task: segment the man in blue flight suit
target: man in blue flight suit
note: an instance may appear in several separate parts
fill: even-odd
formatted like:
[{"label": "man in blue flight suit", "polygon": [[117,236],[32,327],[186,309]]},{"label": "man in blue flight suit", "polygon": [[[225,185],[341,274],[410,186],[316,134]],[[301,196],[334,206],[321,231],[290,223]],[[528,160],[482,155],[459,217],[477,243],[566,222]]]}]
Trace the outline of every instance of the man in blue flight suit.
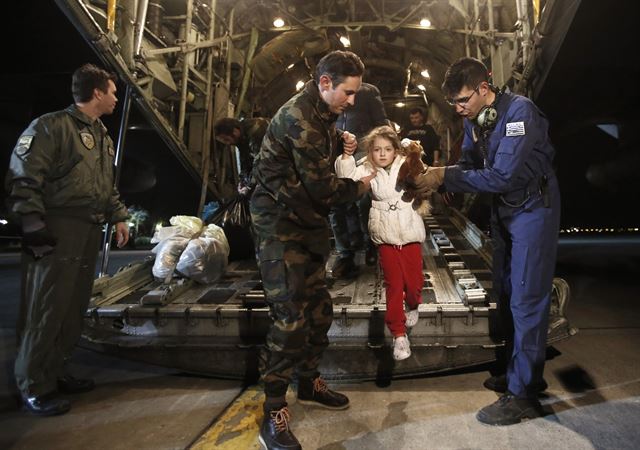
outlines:
[{"label": "man in blue flight suit", "polygon": [[548,121],[530,99],[509,93],[501,93],[489,84],[488,71],[482,62],[471,58],[462,58],[449,67],[442,88],[449,102],[464,119],[464,136],[461,158],[456,166],[429,168],[412,182],[418,192],[425,192],[439,186],[450,192],[487,192],[492,194],[493,284],[502,318],[507,327],[512,318],[512,331],[505,336],[509,346],[513,346],[505,377],[491,377],[484,385],[504,393],[496,402],[481,409],[476,416],[479,421],[491,425],[508,425],[541,415],[541,407],[536,395],[544,387],[543,374],[553,273],[555,264],[560,211],[560,198],[558,184],[552,168],[554,151],[548,136]]}]

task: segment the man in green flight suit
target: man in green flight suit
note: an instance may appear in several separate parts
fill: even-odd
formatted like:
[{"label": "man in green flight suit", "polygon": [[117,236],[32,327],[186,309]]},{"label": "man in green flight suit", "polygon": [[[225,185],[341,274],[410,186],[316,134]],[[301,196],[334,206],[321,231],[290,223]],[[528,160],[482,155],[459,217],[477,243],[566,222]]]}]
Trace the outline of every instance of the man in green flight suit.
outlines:
[{"label": "man in green flight suit", "polygon": [[6,181],[9,210],[21,219],[23,236],[21,303],[17,329],[19,343],[15,366],[15,379],[27,409],[35,415],[65,414],[70,408],[69,401],[58,396],[58,392],[69,393],[86,392],[94,387],[94,380],[74,378],[65,371],[65,360],[69,358],[81,334],[83,316],[90,299],[103,222],[115,223],[118,246],[123,247],[128,241],[127,211],[114,184],[114,145],[99,117],[113,112],[117,101],[115,75],[87,63],[74,72],[72,82],[73,104],[64,110],[46,114],[34,120],[20,137],[12,153]]},{"label": "man in green flight suit", "polygon": [[325,282],[325,265],[330,249],[330,230],[327,219],[330,208],[339,204],[352,203],[366,192],[375,173],[358,181],[337,178],[333,171],[338,139],[342,139],[345,153],[353,154],[358,147],[354,134],[337,132],[335,125],[338,115],[354,102],[355,95],[361,85],[364,66],[358,56],[351,52],[334,51],[322,57],[316,68],[315,79],[308,82],[302,90],[279,109],[270,124],[254,164],[253,177],[257,184],[251,200],[251,215],[257,241],[258,257],[263,284],[272,322],[260,363],[261,376],[265,384],[264,418],[258,438],[267,449],[300,449],[300,444],[289,428],[289,415],[285,395],[294,371],[298,374],[298,401],[334,409],[344,409],[350,405],[347,397],[328,388],[320,376],[318,368],[322,354],[328,343],[327,333],[333,318],[333,306]]}]

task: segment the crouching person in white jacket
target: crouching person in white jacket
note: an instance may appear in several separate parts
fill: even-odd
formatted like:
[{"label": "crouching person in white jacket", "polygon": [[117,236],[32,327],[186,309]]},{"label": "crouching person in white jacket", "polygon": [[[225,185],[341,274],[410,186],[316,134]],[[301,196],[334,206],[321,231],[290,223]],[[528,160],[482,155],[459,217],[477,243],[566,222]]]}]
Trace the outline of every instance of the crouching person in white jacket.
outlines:
[{"label": "crouching person in white jacket", "polygon": [[[371,181],[372,207],[370,211],[368,226],[371,239],[378,247],[379,259],[384,275],[386,287],[386,311],[385,322],[394,338],[393,353],[394,360],[403,360],[411,355],[410,345],[405,328],[414,326],[418,320],[418,307],[421,302],[421,293],[423,285],[422,258],[421,246],[426,234],[423,219],[414,209],[411,202],[402,201],[403,190],[396,190],[396,184],[400,168],[405,160],[404,152],[396,132],[388,126],[381,126],[372,130],[363,141],[367,152],[367,160],[357,167],[353,155],[345,152],[336,159],[336,172],[339,177],[357,180],[376,171],[376,177]],[[405,315],[405,301],[408,311]]]}]

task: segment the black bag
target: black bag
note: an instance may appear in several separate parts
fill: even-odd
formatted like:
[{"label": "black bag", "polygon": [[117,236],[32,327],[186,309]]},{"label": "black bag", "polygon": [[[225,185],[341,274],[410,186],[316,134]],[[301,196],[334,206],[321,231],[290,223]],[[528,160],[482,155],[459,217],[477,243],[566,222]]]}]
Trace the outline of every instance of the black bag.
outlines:
[{"label": "black bag", "polygon": [[229,243],[230,248],[229,261],[253,258],[255,257],[254,241],[251,232],[251,217],[249,207],[250,196],[237,195],[217,211],[212,217],[210,222],[222,227]]}]

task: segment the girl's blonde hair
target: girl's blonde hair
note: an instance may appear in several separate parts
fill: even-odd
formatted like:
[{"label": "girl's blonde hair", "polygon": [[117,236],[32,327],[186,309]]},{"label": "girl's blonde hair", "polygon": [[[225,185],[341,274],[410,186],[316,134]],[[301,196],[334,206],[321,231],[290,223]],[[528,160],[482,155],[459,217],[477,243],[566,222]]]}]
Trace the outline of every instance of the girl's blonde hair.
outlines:
[{"label": "girl's blonde hair", "polygon": [[379,126],[370,131],[363,140],[363,146],[367,153],[367,161],[372,165],[374,165],[371,154],[373,149],[375,139],[380,137],[391,142],[397,154],[404,155],[405,152],[400,143],[400,139],[394,129],[389,126]]}]

